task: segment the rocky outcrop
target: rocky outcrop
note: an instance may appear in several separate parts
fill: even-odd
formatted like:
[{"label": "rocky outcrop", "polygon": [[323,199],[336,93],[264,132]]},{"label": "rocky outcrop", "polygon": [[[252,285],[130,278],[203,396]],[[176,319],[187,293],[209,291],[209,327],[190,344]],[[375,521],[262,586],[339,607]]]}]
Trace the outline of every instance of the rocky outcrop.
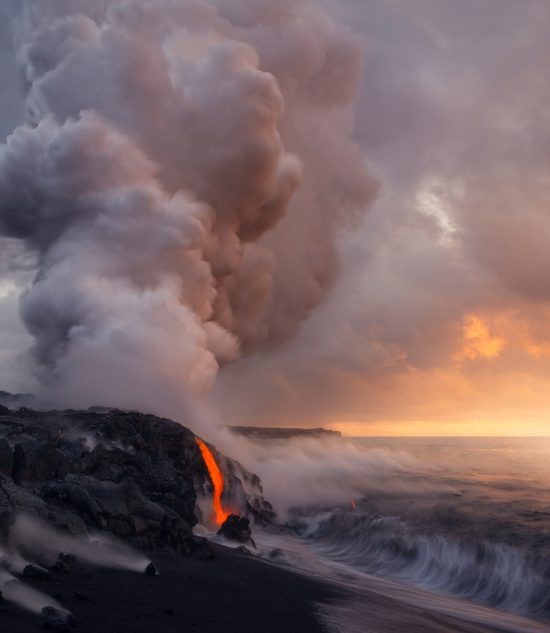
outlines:
[{"label": "rocky outcrop", "polygon": [[256,547],[255,543],[252,538],[252,532],[250,526],[250,522],[248,518],[239,516],[234,514],[230,514],[218,530],[218,534],[230,540],[244,544],[248,544]]},{"label": "rocky outcrop", "polygon": [[[6,534],[15,516],[22,511],[30,512],[58,528],[77,534],[89,531],[106,531],[142,547],[168,546],[184,553],[196,550],[203,553],[204,546],[191,535],[196,521],[196,492],[209,495],[211,485],[193,433],[181,425],[169,420],[139,413],[104,409],[84,411],[36,411],[22,407],[18,411],[0,410],[0,536]],[[266,523],[273,516],[271,507],[262,497],[259,479],[230,460],[216,453],[227,480],[229,493],[239,495],[239,508]]]}]

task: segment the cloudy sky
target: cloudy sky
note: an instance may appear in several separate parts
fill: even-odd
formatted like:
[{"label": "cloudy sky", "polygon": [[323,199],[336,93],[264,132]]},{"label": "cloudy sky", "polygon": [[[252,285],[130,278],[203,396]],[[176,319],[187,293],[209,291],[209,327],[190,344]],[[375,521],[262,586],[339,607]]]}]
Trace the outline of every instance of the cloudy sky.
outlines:
[{"label": "cloudy sky", "polygon": [[[208,5],[184,35],[169,39],[171,59],[180,59],[181,74],[213,121],[222,106],[208,93],[205,75],[188,69],[206,48],[237,40],[254,49],[258,59],[238,58],[257,72],[269,71],[277,83],[266,85],[265,74],[244,80],[234,110],[262,94],[262,104],[274,99],[262,127],[265,168],[245,172],[256,188],[233,189],[230,183],[241,176],[205,150],[224,139],[247,152],[251,146],[248,124],[235,136],[201,127],[192,118],[194,144],[168,147],[173,138],[148,117],[170,118],[176,109],[151,113],[151,102],[139,112],[135,95],[156,95],[155,108],[168,101],[160,82],[125,80],[133,71],[123,53],[92,31],[99,25],[128,34],[131,15],[104,11],[117,2],[95,1],[83,20],[62,2],[45,2],[51,9],[32,12],[17,36],[17,63],[10,20],[19,3],[3,3],[0,24],[0,131],[4,140],[22,120],[39,127],[44,161],[51,158],[51,147],[67,147],[80,134],[106,137],[95,119],[79,119],[77,131],[62,126],[85,109],[100,113],[118,133],[109,143],[128,156],[138,147],[134,171],[116,180],[136,189],[148,172],[146,157],[161,166],[154,177],[162,186],[161,197],[184,188],[225,218],[215,222],[207,241],[193,244],[210,267],[209,293],[196,290],[202,271],[180,273],[192,321],[210,321],[180,353],[199,358],[207,387],[195,390],[196,365],[177,368],[169,342],[152,337],[162,327],[173,342],[179,322],[195,336],[187,320],[159,319],[158,304],[171,308],[165,296],[143,303],[145,266],[116,247],[125,269],[123,289],[133,288],[125,306],[119,289],[100,301],[80,291],[77,300],[101,318],[116,303],[108,319],[71,316],[71,327],[59,334],[61,310],[73,309],[76,294],[57,292],[67,281],[66,269],[80,270],[75,287],[97,288],[107,271],[96,264],[100,237],[91,245],[78,238],[89,254],[76,260],[68,236],[83,230],[80,223],[53,240],[48,212],[30,212],[36,225],[24,234],[18,221],[29,200],[17,192],[28,186],[35,204],[72,206],[72,186],[61,192],[35,183],[41,163],[29,157],[24,133],[0,154],[0,221],[5,237],[0,256],[0,379],[6,389],[43,389],[53,374],[85,404],[113,393],[75,368],[88,363],[100,373],[114,364],[128,371],[111,353],[113,332],[126,328],[132,333],[121,346],[137,362],[159,367],[156,390],[166,376],[162,363],[173,368],[169,380],[183,371],[182,383],[213,403],[225,421],[242,424],[330,426],[352,434],[547,434],[550,430],[550,138],[550,5],[544,0],[337,0],[281,2],[280,13],[260,0],[233,0],[222,11],[220,2],[179,4]],[[57,28],[63,20],[94,48],[81,53],[79,68],[98,75],[94,87],[80,85],[70,66],[76,45]],[[156,236],[149,254],[166,265],[165,234]],[[140,374],[120,388],[129,395],[119,404],[132,404],[132,388],[153,379]],[[114,208],[102,183],[102,214],[112,220]],[[243,210],[243,195],[248,204],[262,196],[261,214]],[[143,56],[151,55],[158,36],[147,31]],[[110,54],[120,66],[114,80],[103,64]],[[117,92],[121,81],[132,98],[131,107]],[[235,266],[235,238],[245,245]],[[205,169],[216,170],[216,180],[205,184]],[[314,59],[323,52],[325,62],[313,73]],[[98,167],[84,160],[87,170],[99,179]],[[271,126],[273,121],[282,137],[284,154]],[[71,385],[75,374],[88,393]],[[19,294],[29,291],[20,315]],[[180,175],[173,164],[184,164],[188,175]],[[63,177],[56,162],[48,173]],[[165,212],[165,222],[174,222],[174,212]],[[143,310],[151,321],[139,323]]]}]

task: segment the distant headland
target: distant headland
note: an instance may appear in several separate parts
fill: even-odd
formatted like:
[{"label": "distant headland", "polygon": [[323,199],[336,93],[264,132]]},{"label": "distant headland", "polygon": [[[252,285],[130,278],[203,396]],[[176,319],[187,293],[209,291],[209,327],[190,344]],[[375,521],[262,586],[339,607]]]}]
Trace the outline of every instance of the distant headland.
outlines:
[{"label": "distant headland", "polygon": [[318,428],[289,428],[267,427],[235,426],[229,426],[230,431],[236,434],[256,439],[288,439],[296,437],[341,437],[341,433],[330,429]]}]

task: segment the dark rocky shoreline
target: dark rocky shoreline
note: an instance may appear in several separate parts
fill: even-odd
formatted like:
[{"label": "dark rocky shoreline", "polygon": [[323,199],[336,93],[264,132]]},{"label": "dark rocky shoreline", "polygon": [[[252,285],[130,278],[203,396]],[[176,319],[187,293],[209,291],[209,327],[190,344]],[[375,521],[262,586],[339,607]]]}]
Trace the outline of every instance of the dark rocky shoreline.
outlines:
[{"label": "dark rocky shoreline", "polygon": [[[141,548],[168,547],[181,554],[191,554],[202,542],[191,533],[197,520],[196,494],[210,494],[210,482],[193,432],[176,422],[141,413],[102,409],[83,411],[40,411],[24,408],[13,411],[0,405],[0,537],[5,536],[16,515],[22,511],[33,514],[57,528],[75,535],[102,530]],[[274,517],[271,507],[263,498],[259,479],[212,448],[226,477],[227,493],[243,512],[261,522],[267,522]]]},{"label": "dark rocky shoreline", "polygon": [[[171,616],[178,612],[178,595],[189,591],[189,573],[194,574],[192,610],[186,609],[185,622],[200,631],[216,630],[214,613],[227,618],[232,606],[219,607],[220,600],[235,600],[227,583],[243,584],[242,555],[213,545],[192,533],[193,526],[201,519],[196,496],[211,496],[212,487],[194,432],[176,422],[151,415],[98,407],[85,411],[42,411],[21,407],[15,410],[0,404],[0,575],[6,583],[20,583],[27,591],[33,587],[63,606],[62,624],[55,624],[55,608],[42,609],[42,618],[25,611],[0,596],[0,628],[10,632],[28,631],[40,624],[54,630],[70,630],[73,614],[79,630],[123,633],[149,630],[152,624],[161,631],[181,631],[182,620]],[[55,563],[19,538],[14,552],[14,540],[22,515],[35,522],[35,532],[50,530],[89,542],[98,535],[113,536],[161,562],[162,576],[156,577],[153,564],[139,572],[100,567],[61,552]],[[240,511],[249,533],[248,518],[265,525],[274,519],[273,509],[263,497],[259,478],[210,446],[225,478],[227,503]],[[210,592],[219,606],[202,619],[197,607],[206,608]],[[247,558],[243,565],[261,575],[262,564]],[[279,596],[267,598],[271,609],[282,610]],[[235,631],[257,631],[235,618]],[[302,616],[310,628],[314,618],[304,605]],[[22,555],[26,566],[17,568],[12,562]],[[198,591],[196,579],[203,579],[203,589]],[[228,562],[240,557],[237,568]],[[133,604],[122,606],[124,595]],[[96,603],[91,614],[87,602]],[[19,405],[19,397],[8,402]]]},{"label": "dark rocky shoreline", "polygon": [[[15,410],[0,406],[0,584],[10,601],[0,598],[0,630],[9,633],[27,633],[44,628],[55,631],[91,633],[252,633],[326,633],[329,622],[341,631],[358,631],[367,626],[374,633],[405,631],[409,633],[489,632],[497,629],[415,606],[406,600],[382,595],[374,578],[363,589],[347,588],[345,583],[303,575],[251,556],[247,545],[254,546],[247,519],[264,524],[274,521],[273,509],[263,497],[259,478],[210,446],[227,484],[228,503],[247,518],[232,517],[221,533],[245,544],[232,550],[196,537],[192,530],[198,519],[197,496],[211,495],[212,487],[193,431],[173,421],[135,412],[98,408],[86,411],[38,411],[23,407]],[[113,536],[148,555],[125,552],[136,564],[120,565],[98,562],[101,546],[93,541],[99,535]],[[49,560],[44,547],[50,530],[88,547],[76,554],[49,542]],[[31,516],[38,552],[21,526],[21,516]],[[12,598],[14,589],[27,591],[26,611]],[[40,592],[40,605],[28,590]],[[56,612],[64,619],[57,623]]]}]

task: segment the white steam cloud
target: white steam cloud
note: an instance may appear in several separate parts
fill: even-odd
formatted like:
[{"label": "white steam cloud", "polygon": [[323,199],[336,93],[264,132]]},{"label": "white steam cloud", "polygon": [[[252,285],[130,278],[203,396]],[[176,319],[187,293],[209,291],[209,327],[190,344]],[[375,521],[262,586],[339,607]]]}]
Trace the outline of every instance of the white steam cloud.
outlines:
[{"label": "white steam cloud", "polygon": [[[16,553],[23,548],[27,551],[36,553],[51,564],[56,560],[60,552],[75,555],[79,560],[96,566],[128,570],[143,573],[151,562],[148,558],[106,534],[99,534],[77,537],[57,531],[49,527],[38,519],[21,514],[17,518],[10,530],[8,544],[11,550]],[[16,566],[15,571],[22,571]]]},{"label": "white steam cloud", "polygon": [[56,600],[44,593],[39,591],[20,581],[7,571],[0,569],[0,589],[4,598],[16,604],[22,608],[37,614],[41,612],[45,607],[53,607],[68,615],[67,611],[63,610],[61,606]]},{"label": "white steam cloud", "polygon": [[363,445],[352,438],[330,437],[299,437],[277,440],[257,440],[241,437],[231,438],[219,433],[217,438],[221,448],[240,460],[247,469],[260,474],[265,497],[272,503],[280,521],[286,520],[294,508],[300,510],[339,505],[348,505],[369,495],[382,494],[386,497],[403,495],[429,498],[435,494],[451,494],[457,491],[453,485],[428,476],[436,467],[432,464],[425,464],[406,451]]},{"label": "white steam cloud", "polygon": [[77,537],[57,531],[35,517],[23,514],[19,514],[9,531],[5,550],[0,549],[0,590],[4,598],[34,613],[41,613],[45,607],[54,607],[62,618],[70,618],[70,612],[65,609],[52,597],[31,587],[18,578],[13,574],[25,576],[24,569],[30,565],[48,575],[47,569],[43,565],[50,566],[57,561],[60,554],[72,555],[81,562],[95,566],[129,570],[143,574],[151,563],[150,559],[111,537],[105,534],[89,535]]},{"label": "white steam cloud", "polygon": [[37,274],[21,302],[22,319],[34,339],[33,356],[46,393],[54,402],[82,406],[95,403],[140,408],[180,417],[183,404],[208,392],[220,366],[246,353],[288,339],[325,295],[338,269],[334,240],[336,229],[366,210],[377,188],[365,169],[360,150],[352,140],[354,102],[362,72],[362,42],[310,2],[300,1],[112,0],[26,2],[16,28],[16,56],[25,88],[26,123],[18,127],[0,149],[0,234],[20,241],[35,258]]}]

